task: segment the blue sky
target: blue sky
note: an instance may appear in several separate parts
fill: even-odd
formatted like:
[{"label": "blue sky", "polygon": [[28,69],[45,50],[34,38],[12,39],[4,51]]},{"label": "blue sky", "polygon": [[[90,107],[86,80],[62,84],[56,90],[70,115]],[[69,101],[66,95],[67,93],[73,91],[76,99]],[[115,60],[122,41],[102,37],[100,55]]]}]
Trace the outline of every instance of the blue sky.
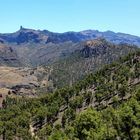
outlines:
[{"label": "blue sky", "polygon": [[97,29],[101,31],[111,30],[117,32],[121,32],[128,33],[140,36],[140,0],[0,0],[0,32],[2,33],[13,32],[19,29],[19,26],[22,25],[23,27],[37,29],[45,29],[56,32],[75,31],[79,31],[87,29]]}]

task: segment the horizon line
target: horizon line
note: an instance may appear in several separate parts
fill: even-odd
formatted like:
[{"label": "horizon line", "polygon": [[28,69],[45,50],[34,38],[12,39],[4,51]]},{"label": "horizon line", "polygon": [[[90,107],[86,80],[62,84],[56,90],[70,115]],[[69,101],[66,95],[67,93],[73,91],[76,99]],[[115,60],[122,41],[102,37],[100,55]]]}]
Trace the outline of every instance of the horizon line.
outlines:
[{"label": "horizon line", "polygon": [[137,35],[129,33],[118,31],[120,32],[109,30],[105,30],[91,29],[85,29],[78,31],[70,30],[62,32],[53,31],[46,29],[39,29],[31,28],[23,27],[22,25],[19,27],[20,28],[15,31],[9,32],[0,32],[0,34],[10,34],[15,33],[19,31],[24,29],[27,30],[42,31],[46,31],[54,33],[62,34],[65,33],[72,32],[79,33],[77,32],[81,33],[79,32],[90,31],[95,31],[104,33],[105,32],[110,32],[118,34],[132,35],[133,36],[140,37],[140,35]]}]

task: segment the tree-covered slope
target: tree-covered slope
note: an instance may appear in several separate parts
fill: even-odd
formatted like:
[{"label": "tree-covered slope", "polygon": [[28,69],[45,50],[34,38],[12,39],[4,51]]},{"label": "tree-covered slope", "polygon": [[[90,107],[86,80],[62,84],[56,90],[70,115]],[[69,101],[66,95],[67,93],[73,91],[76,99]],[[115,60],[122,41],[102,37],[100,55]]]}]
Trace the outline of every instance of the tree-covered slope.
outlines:
[{"label": "tree-covered slope", "polygon": [[30,140],[28,139],[53,140],[98,140],[107,139],[111,140],[118,139],[138,140],[140,136],[140,113],[139,115],[140,107],[140,52],[136,52],[131,54],[126,57],[119,60],[119,61],[106,66],[98,71],[94,74],[90,74],[83,80],[79,82],[71,87],[66,87],[38,98],[34,99],[19,98],[15,98],[7,97],[6,101],[3,102],[3,109],[0,110],[0,133],[1,139],[5,139],[10,140],[17,139]]},{"label": "tree-covered slope", "polygon": [[63,59],[58,60],[57,62],[52,65],[52,74],[50,75],[50,79],[53,81],[55,86],[59,88],[60,88],[67,85],[67,86],[71,85],[84,77],[88,74],[96,71],[103,67],[104,65],[109,64],[123,56],[128,54],[128,53],[136,51],[137,49],[136,47],[124,44],[125,45],[116,45],[109,42],[104,39],[101,38],[84,42],[83,42],[76,45],[80,46],[75,48],[79,48],[70,55]]},{"label": "tree-covered slope", "polygon": [[[38,88],[41,92],[46,91],[48,92],[56,89],[61,88],[64,86],[71,86],[76,82],[82,79],[87,75],[98,70],[106,64],[110,64],[112,62],[129,53],[130,52],[135,52],[138,48],[133,46],[125,45],[116,45],[106,41],[105,39],[101,39],[91,40],[79,43],[65,42],[66,43],[54,44],[50,43],[43,47],[38,44],[35,46],[29,47],[30,43],[26,46],[22,47],[18,47],[15,45],[13,49],[4,44],[0,44],[0,68],[2,68],[0,76],[0,88],[6,88],[7,94],[11,89],[13,92],[13,86],[15,95],[28,95],[26,91],[30,88],[29,92],[32,94],[33,86],[32,82],[31,77],[33,77],[36,70],[39,66],[44,72],[39,74],[35,75],[35,81],[39,81],[40,75],[43,77],[45,71],[50,71],[44,77],[42,83],[39,82]],[[31,72],[24,70],[29,67],[35,72],[29,73]],[[12,66],[16,67],[23,66],[19,68],[3,67],[4,66]],[[24,71],[24,75],[23,73],[19,71]],[[24,82],[29,79],[27,83]],[[11,84],[9,87],[9,83],[15,83]],[[42,89],[43,84],[45,85]],[[16,80],[13,79],[16,77]],[[26,85],[28,88],[27,90]],[[18,91],[17,89],[18,86]],[[16,93],[15,91],[16,88]]]}]

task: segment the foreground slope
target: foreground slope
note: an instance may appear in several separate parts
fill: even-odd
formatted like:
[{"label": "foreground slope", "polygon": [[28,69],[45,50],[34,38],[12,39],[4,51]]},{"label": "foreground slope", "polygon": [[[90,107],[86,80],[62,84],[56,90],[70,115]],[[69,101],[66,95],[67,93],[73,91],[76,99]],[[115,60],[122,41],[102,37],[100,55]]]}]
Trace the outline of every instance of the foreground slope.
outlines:
[{"label": "foreground slope", "polygon": [[91,74],[83,80],[72,87],[67,87],[41,97],[36,99],[16,98],[12,98],[8,97],[4,103],[3,101],[3,108],[0,112],[0,130],[1,138],[6,139],[38,139],[45,140],[47,139],[52,140],[56,139],[61,140],[63,139],[68,140],[82,140],[121,139],[134,139],[138,140],[140,136],[140,125],[139,121],[140,101],[140,52],[136,52],[138,53],[133,53],[122,59],[118,62],[106,66],[94,74]]}]

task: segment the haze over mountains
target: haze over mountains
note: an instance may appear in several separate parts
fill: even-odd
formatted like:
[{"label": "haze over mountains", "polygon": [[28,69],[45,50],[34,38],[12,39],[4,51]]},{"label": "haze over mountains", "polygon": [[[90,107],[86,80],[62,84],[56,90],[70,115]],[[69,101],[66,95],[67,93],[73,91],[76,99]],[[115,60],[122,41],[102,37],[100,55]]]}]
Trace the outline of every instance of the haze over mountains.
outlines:
[{"label": "haze over mountains", "polygon": [[116,140],[120,139],[125,140],[125,139],[132,140],[139,140],[140,132],[139,114],[140,108],[140,52],[135,52],[110,65],[106,66],[95,73],[89,74],[86,78],[74,85],[70,87],[61,88],[52,93],[48,93],[38,97],[39,98],[20,98],[9,95],[8,96],[5,102],[2,102],[3,109],[0,109],[0,140],[11,140],[36,140],[75,140]]},{"label": "haze over mountains", "polygon": [[139,37],[132,35],[121,33],[116,33],[111,31],[101,32],[97,30],[87,30],[79,32],[73,32],[57,33],[51,32],[47,30],[36,30],[24,28],[21,25],[20,30],[19,30],[13,33],[5,34],[0,34],[0,38],[1,42],[11,43],[15,43],[19,45],[23,43],[39,43],[46,44],[50,42],[53,43],[61,43],[69,41],[76,42],[77,42],[94,39],[99,38],[104,38],[109,41],[117,44],[123,43],[121,44],[131,44],[135,45],[140,46],[140,37]]},{"label": "haze over mountains", "polygon": [[[111,31],[101,32],[97,30],[89,30],[78,32],[55,33],[45,30],[41,31],[41,30],[26,29],[21,26],[19,30],[17,32],[4,34],[0,34],[0,42],[1,46],[6,46],[6,47],[0,50],[3,54],[0,59],[0,64],[2,65],[4,64],[12,66],[30,66],[47,65],[57,61],[58,59],[67,57],[68,56],[72,53],[77,50],[80,50],[82,47],[81,42],[84,42],[88,40],[91,40],[99,38],[103,38],[110,42],[117,44],[124,44],[135,45],[140,47],[140,37],[135,36],[121,33],[115,33]],[[10,57],[14,55],[15,59]],[[9,49],[11,50],[9,53]],[[17,61],[16,63],[14,62]]]}]

